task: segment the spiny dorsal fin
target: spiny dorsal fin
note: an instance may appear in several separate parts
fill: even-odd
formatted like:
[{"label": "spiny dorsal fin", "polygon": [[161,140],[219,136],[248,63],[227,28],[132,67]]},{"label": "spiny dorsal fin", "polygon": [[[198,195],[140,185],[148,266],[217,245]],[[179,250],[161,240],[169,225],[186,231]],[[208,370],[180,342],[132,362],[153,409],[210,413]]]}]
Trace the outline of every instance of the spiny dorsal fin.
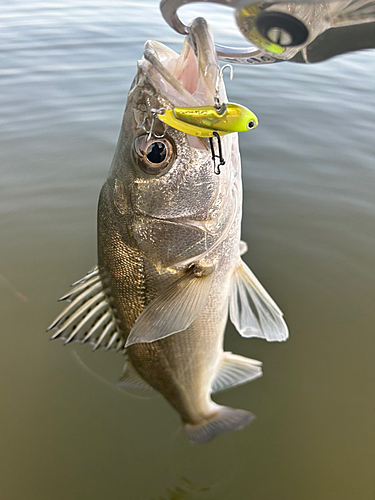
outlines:
[{"label": "spiny dorsal fin", "polygon": [[224,352],[222,355],[219,366],[218,372],[212,386],[212,393],[218,392],[250,381],[262,376],[262,363],[259,361],[233,354],[230,352]]},{"label": "spiny dorsal fin", "polygon": [[93,351],[100,347],[104,347],[107,350],[113,348],[118,351],[124,348],[124,340],[117,321],[103,289],[98,267],[96,265],[86,276],[72,285],[72,289],[60,299],[70,301],[70,303],[58,316],[48,328],[47,331],[54,329],[58,330],[51,337],[51,339],[60,338],[64,339],[66,344],[72,341],[78,341],[82,343],[88,342],[94,346]]},{"label": "spiny dorsal fin", "polygon": [[263,338],[269,341],[284,341],[289,337],[288,328],[283,318],[283,314],[279,308],[260,283],[252,272],[245,263],[241,260],[240,264],[235,271],[232,278],[229,305],[230,315],[230,319],[239,332],[244,337],[254,337]]},{"label": "spiny dorsal fin", "polygon": [[129,359],[127,359],[121,376],[118,382],[118,386],[124,386],[142,389],[152,390],[152,388],[141,376],[136,370]]}]

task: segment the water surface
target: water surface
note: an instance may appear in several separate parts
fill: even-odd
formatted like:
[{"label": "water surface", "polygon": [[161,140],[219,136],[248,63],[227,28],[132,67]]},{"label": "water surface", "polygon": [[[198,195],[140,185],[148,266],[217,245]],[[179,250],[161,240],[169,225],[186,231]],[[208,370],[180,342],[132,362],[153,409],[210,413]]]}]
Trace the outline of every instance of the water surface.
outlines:
[{"label": "water surface", "polygon": [[[283,345],[243,339],[228,324],[225,349],[264,361],[264,378],[216,396],[219,403],[251,410],[259,418],[242,432],[224,435],[203,448],[188,445],[178,416],[162,398],[118,391],[115,384],[124,360],[114,353],[91,353],[89,347],[49,342],[44,330],[62,308],[55,300],[96,263],[96,203],[114,152],[128,90],[146,39],[157,39],[180,51],[183,40],[162,21],[156,1],[119,1],[71,0],[28,4],[23,0],[0,5],[0,184],[0,304],[2,332],[1,365],[1,470],[0,497],[9,500],[92,499],[171,500],[194,499],[217,500],[374,500],[375,271],[375,101],[375,51],[364,51],[308,66],[289,63],[259,67],[235,67],[235,79],[226,85],[230,99],[252,108],[261,121],[257,130],[241,138],[244,185],[243,239],[250,245],[245,259],[285,313],[292,337]],[[187,21],[200,12],[207,15],[219,42],[239,43],[229,10],[191,6],[183,12]]]}]

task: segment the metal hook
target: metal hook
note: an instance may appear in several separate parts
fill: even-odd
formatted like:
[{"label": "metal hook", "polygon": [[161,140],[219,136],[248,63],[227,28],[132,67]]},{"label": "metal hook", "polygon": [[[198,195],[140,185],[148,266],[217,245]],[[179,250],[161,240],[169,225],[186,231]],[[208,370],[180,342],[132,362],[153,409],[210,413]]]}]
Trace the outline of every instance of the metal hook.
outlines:
[{"label": "metal hook", "polygon": [[216,109],[220,109],[221,105],[219,96],[220,90],[220,86],[223,80],[223,75],[226,68],[230,68],[230,80],[234,79],[233,78],[234,72],[232,65],[228,64],[225,64],[219,71],[217,78],[215,89],[214,105]]},{"label": "metal hook", "polygon": [[154,128],[156,119],[158,114],[163,114],[165,113],[165,109],[156,109],[152,108],[151,110],[152,116],[151,124],[149,132],[146,129],[146,133],[148,133],[146,141],[147,140],[148,142],[150,140],[152,136],[158,139],[161,139],[165,137],[165,126],[163,122],[163,131],[162,135],[159,135],[154,132]]},{"label": "metal hook", "polygon": [[[209,139],[211,150],[212,158],[214,166],[214,173],[219,176],[221,172],[219,167],[225,165],[225,161],[222,155],[221,141],[220,136],[217,132],[213,132],[213,136],[217,139],[217,143],[219,151],[219,152],[218,156],[215,152],[213,143],[213,139],[211,136]],[[218,165],[216,165],[216,159],[220,159]]]},{"label": "metal hook", "polygon": [[224,71],[226,68],[230,68],[230,80],[232,80],[234,75],[234,73],[233,66],[231,64],[227,64],[220,68],[219,77],[221,81],[223,79],[223,75]]},{"label": "metal hook", "polygon": [[207,76],[208,70],[210,66],[213,66],[217,68],[218,72],[215,88],[214,105],[216,109],[220,109],[221,108],[220,97],[219,99],[220,87],[221,83],[223,80],[223,75],[226,68],[230,68],[230,80],[234,79],[233,78],[234,72],[233,68],[231,64],[227,64],[220,68],[220,66],[214,63],[210,62],[206,65],[204,72],[204,76]]}]

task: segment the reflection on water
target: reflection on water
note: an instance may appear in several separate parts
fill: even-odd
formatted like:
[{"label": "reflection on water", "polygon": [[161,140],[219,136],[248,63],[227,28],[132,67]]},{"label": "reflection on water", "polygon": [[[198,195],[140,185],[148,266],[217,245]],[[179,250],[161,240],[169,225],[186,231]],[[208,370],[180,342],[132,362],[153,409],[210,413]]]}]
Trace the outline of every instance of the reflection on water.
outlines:
[{"label": "reflection on water", "polygon": [[[260,125],[241,146],[244,174],[244,210],[243,239],[249,243],[248,263],[285,312],[292,336],[284,346],[243,339],[228,325],[225,349],[264,361],[264,377],[256,382],[218,395],[217,403],[252,410],[259,418],[243,432],[228,434],[199,449],[187,445],[178,417],[161,397],[137,399],[115,388],[123,363],[122,356],[47,341],[44,328],[62,308],[56,301],[72,283],[96,263],[96,209],[98,193],[112,159],[127,93],[146,38],[156,38],[179,50],[182,40],[164,24],[158,12],[158,2],[72,1],[27,4],[21,0],[0,5],[2,38],[0,57],[0,222],[0,275],[0,313],[2,321],[1,376],[1,498],[40,500],[75,498],[148,500],[168,496],[167,489],[182,488],[193,498],[226,499],[254,497],[258,500],[335,500],[372,499],[375,435],[373,427],[375,259],[374,94],[375,53],[371,51],[351,54],[316,65],[279,64],[260,68],[235,68],[235,79],[227,84],[230,99],[250,107],[260,119]],[[182,12],[185,20],[200,12],[212,20],[217,41],[242,44],[227,11],[191,5]],[[74,350],[91,370],[113,384],[113,390],[81,367]],[[189,490],[180,477],[209,488],[208,493]],[[154,22],[144,23],[145,12]],[[18,292],[29,300],[19,300]]]},{"label": "reflection on water", "polygon": [[[187,500],[193,498],[208,498],[207,494],[209,493],[210,489],[209,487],[201,487],[196,485],[188,479],[184,477],[182,477],[180,482],[180,486],[176,486],[175,488],[171,489],[167,488],[166,496],[160,496],[154,499],[157,500]],[[198,495],[203,494],[205,495]]]}]

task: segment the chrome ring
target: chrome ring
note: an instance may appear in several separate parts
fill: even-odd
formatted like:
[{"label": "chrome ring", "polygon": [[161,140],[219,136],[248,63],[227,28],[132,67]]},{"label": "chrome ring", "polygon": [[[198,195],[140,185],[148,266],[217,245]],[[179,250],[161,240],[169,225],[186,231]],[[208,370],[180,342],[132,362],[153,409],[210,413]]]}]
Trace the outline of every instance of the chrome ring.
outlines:
[{"label": "chrome ring", "polygon": [[[234,48],[221,45],[215,44],[215,48],[219,59],[230,63],[249,64],[268,64],[280,61],[265,52],[253,46],[242,48]],[[184,35],[188,34],[189,28],[182,22],[177,14],[177,10],[182,6],[192,3],[197,3],[202,0],[162,0],[160,4],[160,10],[167,24],[177,32]],[[245,3],[249,5],[249,1],[239,0],[203,0],[206,3],[214,3],[219,4],[236,9]]]}]

